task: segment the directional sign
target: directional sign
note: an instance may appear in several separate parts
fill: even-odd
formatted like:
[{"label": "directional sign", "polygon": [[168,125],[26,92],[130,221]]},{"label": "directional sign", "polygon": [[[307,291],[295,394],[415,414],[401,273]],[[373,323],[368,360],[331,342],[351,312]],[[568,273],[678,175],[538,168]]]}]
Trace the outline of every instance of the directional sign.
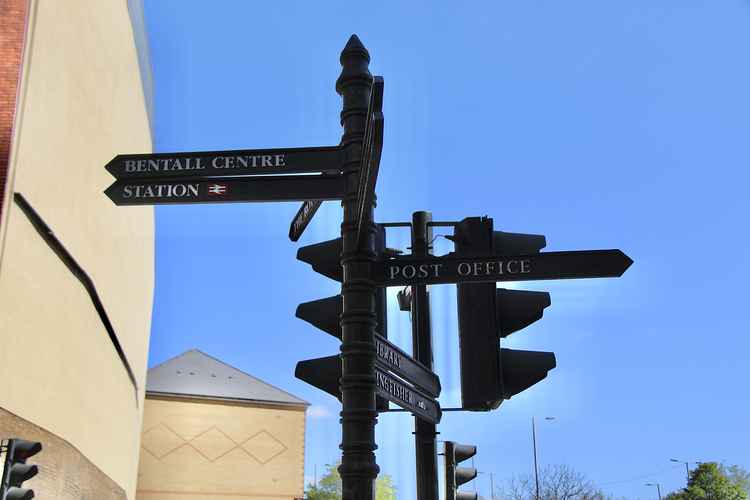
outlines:
[{"label": "directional sign", "polygon": [[320,200],[305,200],[292,221],[289,230],[289,237],[291,241],[297,241],[300,237],[315,214],[322,203]]},{"label": "directional sign", "polygon": [[473,258],[458,258],[451,254],[441,257],[399,257],[382,261],[377,264],[374,278],[378,286],[396,286],[426,284],[542,280],[579,278],[620,277],[633,261],[620,250],[587,250],[581,251],[548,252],[529,255]]},{"label": "directional sign", "polygon": [[413,385],[422,389],[429,396],[435,398],[439,396],[441,389],[440,382],[438,376],[422,364],[411,357],[399,348],[378,334],[375,334],[375,343],[377,356],[376,361],[381,367],[393,372]]},{"label": "directional sign", "polygon": [[375,369],[376,383],[376,394],[411,412],[429,422],[436,424],[440,421],[442,412],[438,403],[434,400],[391,375],[376,365]]},{"label": "directional sign", "polygon": [[339,171],[342,167],[342,152],[340,146],[324,147],[200,152],[191,152],[118,155],[104,167],[117,179],[137,179],[203,177],[221,177],[245,175],[273,174],[278,175],[284,174]]},{"label": "directional sign", "polygon": [[296,175],[298,176],[225,178],[219,179],[169,179],[144,181],[140,180],[118,180],[104,192],[117,205],[144,205],[192,203],[257,202],[313,200],[329,200],[342,199],[345,191],[345,183],[341,175]]},{"label": "directional sign", "polygon": [[384,82],[382,76],[375,76],[370,96],[360,168],[358,186],[356,215],[357,227],[357,235],[356,244],[359,248],[365,228],[363,223],[365,210],[373,204],[375,187],[383,145],[383,130],[384,122],[382,112]]}]

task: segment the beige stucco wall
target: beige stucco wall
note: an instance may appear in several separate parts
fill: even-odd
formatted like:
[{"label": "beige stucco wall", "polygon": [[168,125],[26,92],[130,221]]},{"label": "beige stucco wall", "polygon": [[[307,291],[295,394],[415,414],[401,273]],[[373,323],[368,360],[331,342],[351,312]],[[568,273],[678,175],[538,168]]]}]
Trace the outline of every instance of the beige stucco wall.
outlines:
[{"label": "beige stucco wall", "polygon": [[225,402],[155,398],[147,397],[145,405],[137,500],[219,500],[236,499],[271,500],[303,498],[305,414],[305,408],[264,407]]},{"label": "beige stucco wall", "polygon": [[[103,167],[116,153],[152,151],[149,127],[127,2],[123,0],[32,0],[2,221],[0,225],[0,398],[0,407],[67,442],[134,499],[145,380],[153,285],[153,209],[116,207],[102,192],[113,180]],[[12,200],[12,192],[22,193],[92,280],[136,376],[140,391],[136,392],[83,286],[46,244]]]}]

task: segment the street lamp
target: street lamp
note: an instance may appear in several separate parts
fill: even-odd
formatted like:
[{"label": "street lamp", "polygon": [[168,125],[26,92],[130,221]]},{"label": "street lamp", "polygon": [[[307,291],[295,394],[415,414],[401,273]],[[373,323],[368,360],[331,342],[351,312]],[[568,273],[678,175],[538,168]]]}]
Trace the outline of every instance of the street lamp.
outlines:
[{"label": "street lamp", "polygon": [[686,473],[687,481],[686,486],[688,482],[689,484],[689,462],[685,461],[678,460],[673,458],[670,459],[671,462],[680,463],[684,463],[686,468]]},{"label": "street lamp", "polygon": [[493,473],[491,472],[484,472],[478,471],[479,476],[480,475],[484,474],[488,474],[490,479],[490,496],[491,500],[495,500],[494,490],[494,486]]},{"label": "street lamp", "polygon": [[644,485],[649,486],[655,486],[657,487],[658,499],[661,500],[660,485],[659,483],[647,483]]},{"label": "street lamp", "polygon": [[[536,417],[532,416],[532,437],[533,445],[534,467],[535,474],[536,496],[536,500],[540,500],[539,491],[538,466],[537,463],[537,453],[535,431],[535,418]],[[555,417],[549,417],[549,416],[544,419],[548,421],[555,420]]]}]

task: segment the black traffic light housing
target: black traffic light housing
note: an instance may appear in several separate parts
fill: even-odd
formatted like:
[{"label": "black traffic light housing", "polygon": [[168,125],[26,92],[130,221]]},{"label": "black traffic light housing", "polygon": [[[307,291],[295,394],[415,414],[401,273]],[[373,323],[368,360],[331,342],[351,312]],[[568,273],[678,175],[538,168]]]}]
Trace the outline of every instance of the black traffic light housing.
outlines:
[{"label": "black traffic light housing", "polygon": [[[339,355],[299,361],[295,370],[295,377],[308,383],[340,399],[341,395],[339,381],[342,375],[341,359]],[[343,299],[340,294],[325,298],[303,303],[297,307],[296,316],[331,335],[341,340],[342,335],[340,319],[343,309]],[[298,248],[297,259],[312,265],[313,270],[339,282],[344,278],[340,261],[343,247],[341,237],[331,240]],[[387,314],[386,289],[381,287],[376,290],[376,332],[387,339]],[[375,252],[379,255],[387,251],[385,243],[385,227],[376,224],[375,241]],[[379,410],[388,410],[388,401],[376,396],[376,405]]]},{"label": "black traffic light housing", "polygon": [[[508,399],[545,378],[548,371],[556,366],[554,353],[505,349],[500,349],[500,339],[531,324],[542,317],[544,308],[550,305],[549,293],[520,290],[497,289],[495,283],[457,284],[457,296],[461,374],[462,408],[467,410],[486,411],[497,408],[504,399]],[[453,238],[456,256],[476,257],[528,255],[539,252],[546,244],[545,236],[494,231],[492,219],[485,217],[470,217],[456,224]]]},{"label": "black traffic light housing", "polygon": [[473,457],[476,453],[476,446],[459,444],[451,441],[444,441],[444,451],[446,500],[476,500],[478,497],[476,492],[458,491],[459,486],[476,478],[477,472],[476,468],[457,467],[458,464]]},{"label": "black traffic light housing", "polygon": [[0,486],[0,500],[29,500],[34,498],[34,491],[30,489],[22,487],[22,483],[32,478],[38,474],[38,466],[31,464],[26,464],[26,460],[40,452],[43,449],[41,443],[15,438],[8,440],[5,450],[5,458],[2,479]]}]

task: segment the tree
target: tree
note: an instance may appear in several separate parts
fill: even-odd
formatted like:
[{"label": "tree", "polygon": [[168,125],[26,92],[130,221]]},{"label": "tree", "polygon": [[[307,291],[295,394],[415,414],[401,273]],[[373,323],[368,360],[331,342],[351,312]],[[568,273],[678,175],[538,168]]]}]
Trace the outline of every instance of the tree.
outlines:
[{"label": "tree", "polygon": [[327,471],[316,484],[308,484],[307,497],[308,500],[341,500],[342,496],[342,485],[340,476],[337,469],[338,464],[333,465],[329,465]]},{"label": "tree", "polygon": [[737,465],[733,465],[729,467],[724,467],[723,465],[719,468],[727,477],[731,483],[740,487],[750,497],[750,473],[743,468]]},{"label": "tree", "polygon": [[701,464],[691,472],[687,487],[677,492],[673,492],[666,497],[667,500],[748,500],[748,494],[743,488],[748,478],[746,472],[738,467],[726,469],[713,461]]},{"label": "tree", "polygon": [[[317,484],[309,484],[306,494],[307,500],[342,500],[342,485],[341,478],[338,472],[338,464],[328,466],[327,472],[320,479]],[[376,500],[396,500],[396,489],[392,483],[392,478],[386,474],[380,474],[376,481]]]},{"label": "tree", "polygon": [[[565,465],[546,466],[539,474],[539,494],[540,500],[607,500],[612,497],[607,496],[582,474]],[[536,483],[533,475],[523,475],[512,478],[500,496],[510,500],[536,500]]]},{"label": "tree", "polygon": [[396,500],[396,488],[392,483],[392,479],[388,474],[382,474],[377,477],[376,483],[376,500]]}]

